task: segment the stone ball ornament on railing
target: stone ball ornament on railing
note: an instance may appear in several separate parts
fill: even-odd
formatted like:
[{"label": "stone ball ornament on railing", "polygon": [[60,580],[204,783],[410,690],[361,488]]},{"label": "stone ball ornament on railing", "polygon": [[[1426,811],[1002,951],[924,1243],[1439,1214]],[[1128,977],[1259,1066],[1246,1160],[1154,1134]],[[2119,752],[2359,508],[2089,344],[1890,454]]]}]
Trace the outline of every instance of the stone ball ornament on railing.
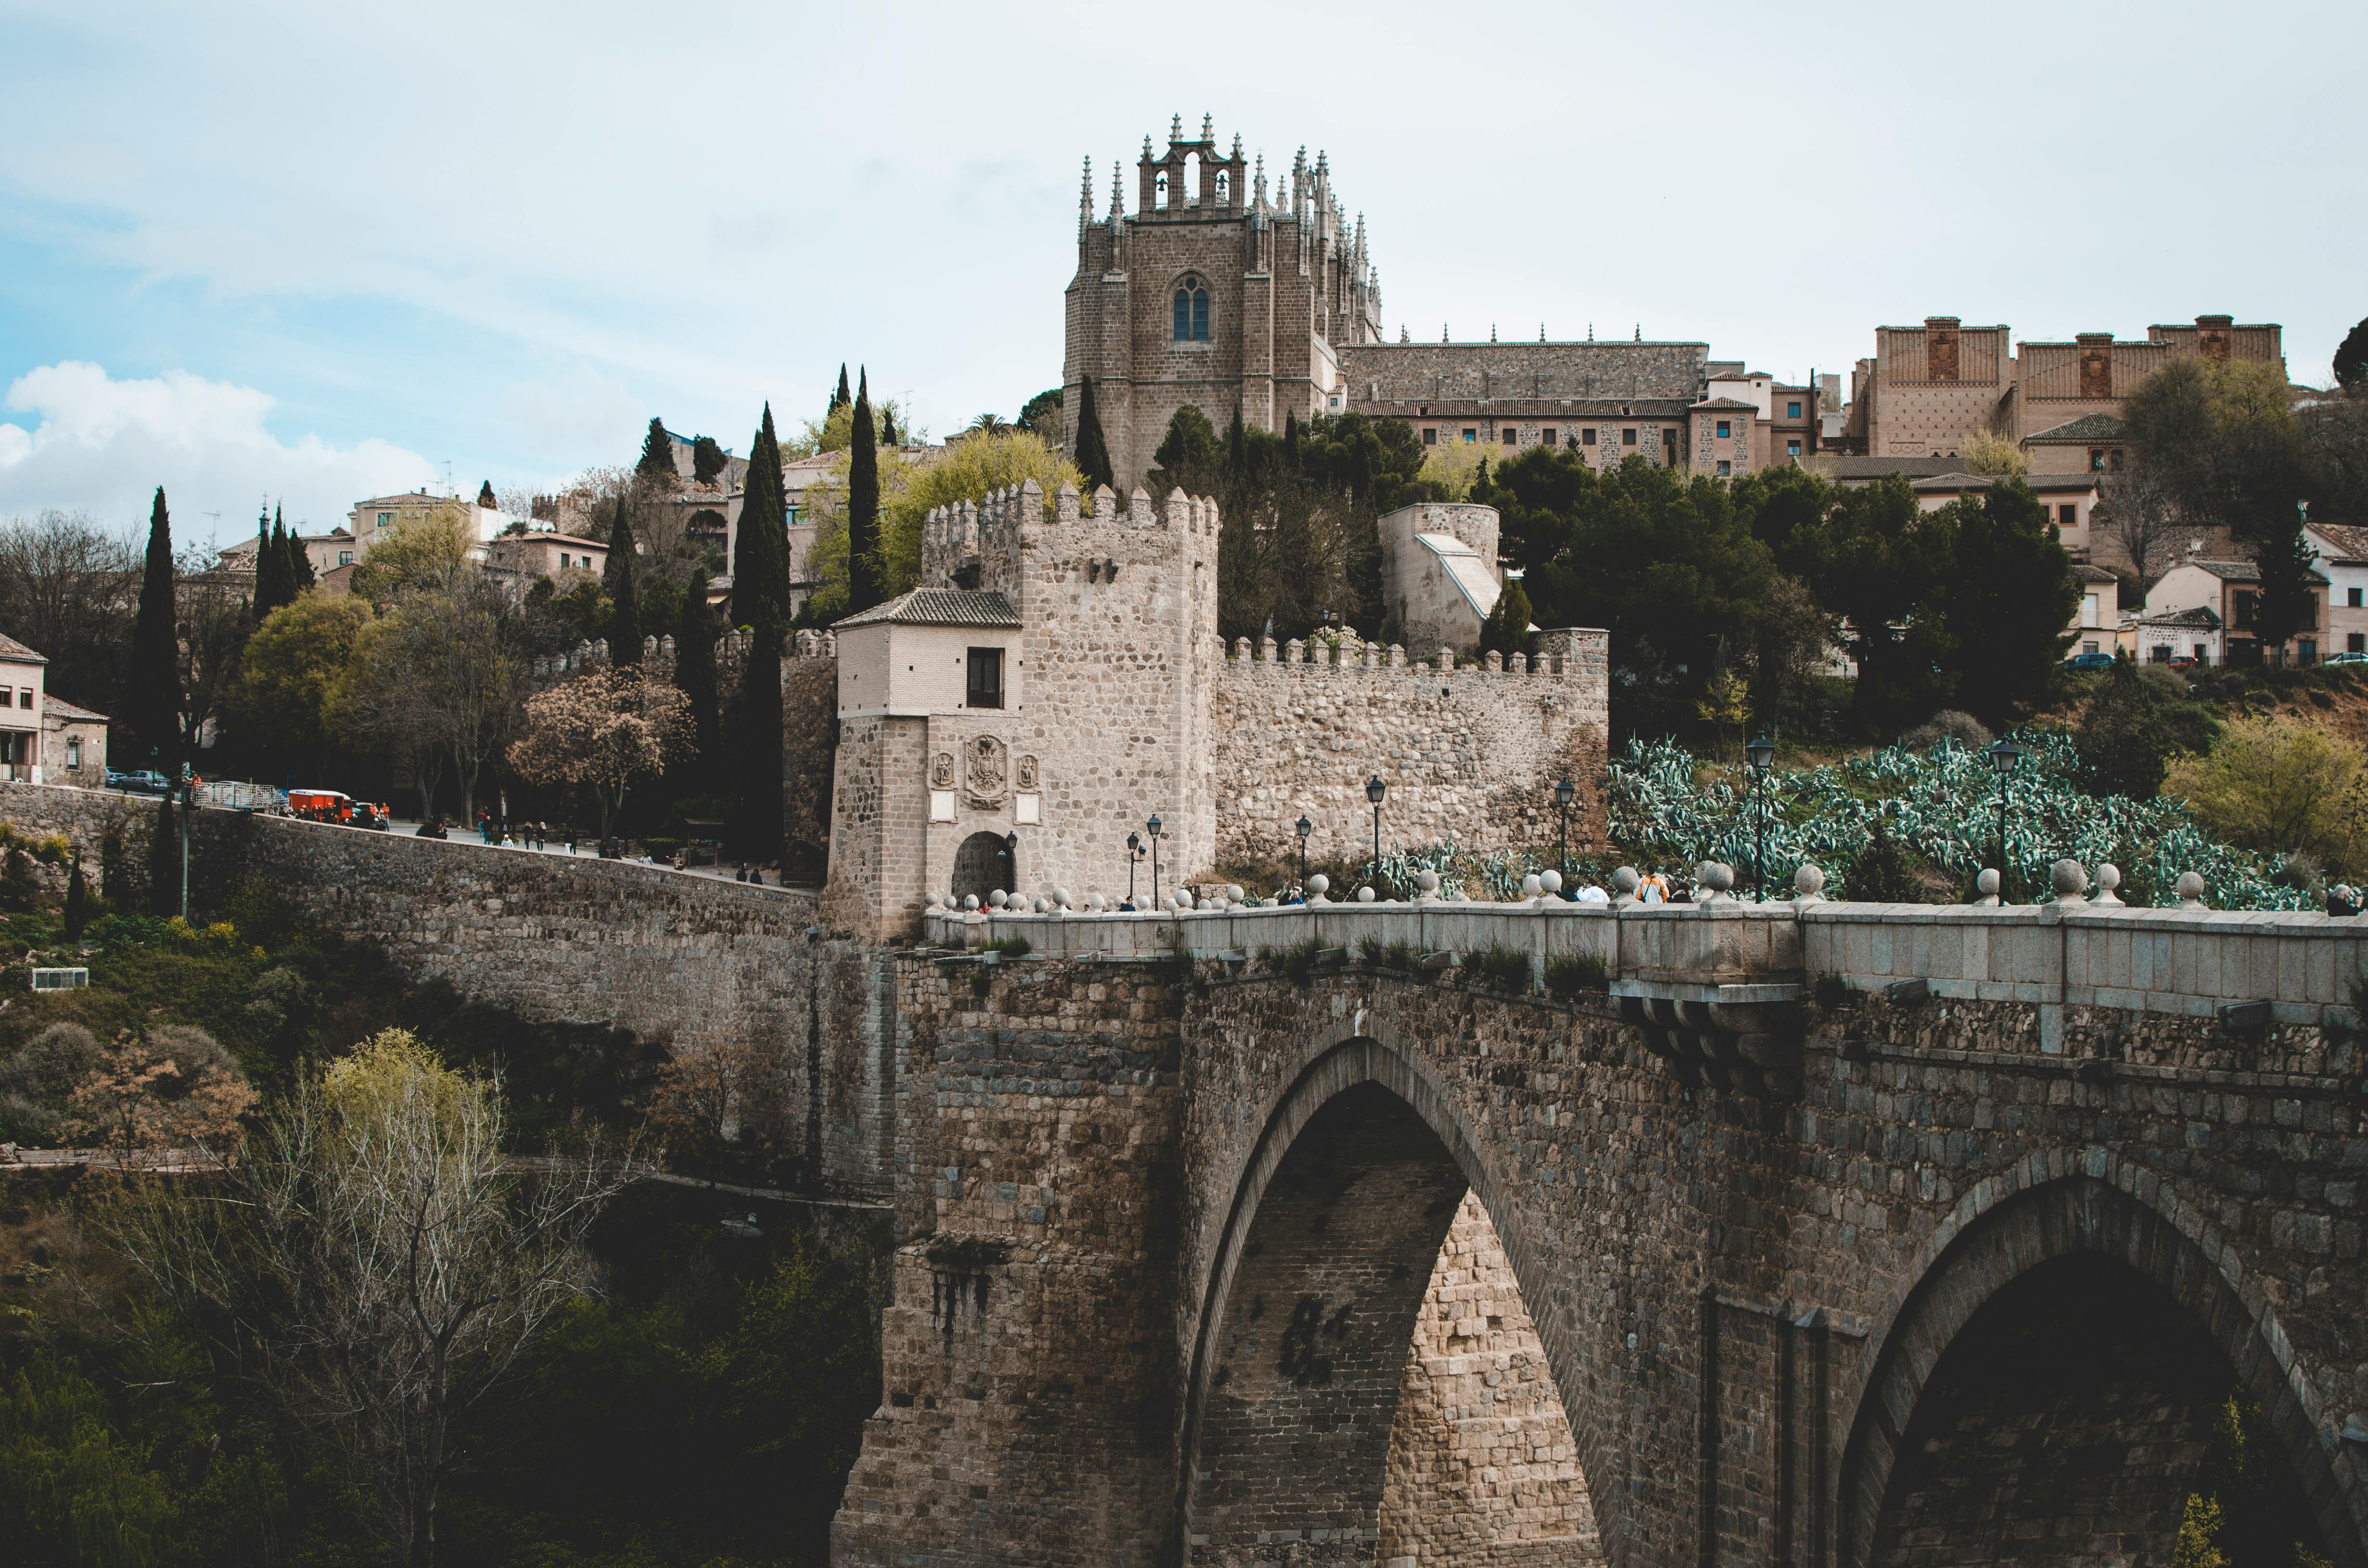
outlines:
[{"label": "stone ball ornament on railing", "polygon": [[1796,903],[1822,902],[1826,877],[1821,869],[1814,864],[1804,864],[1796,871],[1793,881]]},{"label": "stone ball ornament on railing", "polygon": [[1976,874],[1975,886],[1979,896],[1975,902],[1984,906],[1994,906],[1999,903],[2002,881],[1999,871],[1993,868],[1985,868]]},{"label": "stone ball ornament on railing", "polygon": [[1009,902],[1010,896],[1008,891],[999,889],[990,892],[987,902],[989,906],[999,909],[1007,906]]},{"label": "stone ball ornament on railing", "polygon": [[1545,890],[1543,877],[1539,873],[1526,873],[1522,878],[1520,886],[1520,894],[1526,899],[1533,899],[1542,895]]},{"label": "stone ball ornament on railing", "polygon": [[1560,870],[1549,869],[1538,874],[1542,892],[1548,895],[1557,895],[1563,891],[1564,880]]},{"label": "stone ball ornament on railing", "polygon": [[1436,871],[1426,869],[1418,872],[1415,880],[1419,893],[1426,898],[1436,896],[1440,883],[1440,879]]},{"label": "stone ball ornament on railing", "polygon": [[2180,907],[2197,909],[2208,907],[2204,901],[2206,883],[2202,875],[2193,870],[2183,872],[2177,878],[2174,888]]},{"label": "stone ball ornament on railing", "polygon": [[1622,866],[1614,870],[1611,878],[1614,903],[1624,904],[1635,903],[1638,889],[1642,881],[1641,876],[1634,867]]},{"label": "stone ball ornament on railing", "polygon": [[2059,902],[2073,902],[2081,900],[2089,886],[2089,878],[2086,870],[2078,861],[2066,858],[2054,863],[2050,872],[2051,887]]},{"label": "stone ball ornament on railing", "polygon": [[1071,909],[1073,902],[1070,892],[1065,887],[1056,887],[1052,890],[1051,896],[1054,908],[1065,912]]},{"label": "stone ball ornament on railing", "polygon": [[962,907],[966,912],[974,912],[980,908],[980,901],[976,894],[964,895],[962,901]]},{"label": "stone ball ornament on railing", "polygon": [[2124,902],[2118,898],[2116,892],[2123,880],[2121,870],[2110,862],[2098,864],[2095,876],[2097,890],[2091,902],[2099,905],[2119,906]]},{"label": "stone ball ornament on railing", "polygon": [[1706,860],[1694,867],[1697,888],[1707,890],[1711,900],[1727,897],[1736,883],[1736,872],[1730,865],[1712,860]]},{"label": "stone ball ornament on railing", "polygon": [[1376,901],[1377,895],[1375,889],[1369,884],[1358,889],[1356,897],[1359,903],[1371,903]]},{"label": "stone ball ornament on railing", "polygon": [[1330,885],[1328,877],[1322,873],[1316,873],[1306,880],[1305,885],[1308,901],[1312,903],[1326,902],[1325,896]]}]

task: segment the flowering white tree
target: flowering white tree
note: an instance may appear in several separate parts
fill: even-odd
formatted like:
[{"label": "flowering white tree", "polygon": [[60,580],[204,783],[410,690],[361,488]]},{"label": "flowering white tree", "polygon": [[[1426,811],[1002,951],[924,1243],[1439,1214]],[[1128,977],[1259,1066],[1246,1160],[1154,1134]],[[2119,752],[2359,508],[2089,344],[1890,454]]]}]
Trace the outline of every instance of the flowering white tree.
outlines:
[{"label": "flowering white tree", "polygon": [[600,837],[607,837],[610,820],[633,780],[653,776],[695,751],[689,698],[669,681],[651,677],[636,665],[594,670],[530,699],[526,705],[526,733],[509,747],[509,761],[521,776],[537,785],[582,784],[591,789],[598,807]]}]

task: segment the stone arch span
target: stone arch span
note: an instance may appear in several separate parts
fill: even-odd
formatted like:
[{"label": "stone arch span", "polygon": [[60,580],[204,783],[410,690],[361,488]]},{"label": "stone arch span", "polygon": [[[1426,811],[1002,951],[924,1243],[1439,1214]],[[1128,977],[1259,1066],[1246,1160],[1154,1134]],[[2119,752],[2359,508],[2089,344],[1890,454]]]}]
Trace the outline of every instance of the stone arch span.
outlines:
[{"label": "stone arch span", "polygon": [[2368,1501],[2269,1303],[2209,1223],[2156,1187],[2153,1176],[2103,1149],[2078,1160],[2037,1155],[1980,1185],[1927,1244],[1916,1279],[1885,1330],[1850,1426],[1839,1475],[1837,1562],[1853,1568],[1882,1562],[1954,1561],[1918,1552],[1903,1530],[1915,1511],[1903,1494],[1912,1483],[1943,1482],[1926,1472],[1951,1462],[1932,1426],[1917,1423],[1928,1402],[1962,1397],[1964,1366],[1947,1359],[1963,1336],[1999,1338],[1998,1314],[2053,1298],[2058,1304],[2086,1296],[2159,1317],[2132,1337],[2182,1336],[2192,1352],[2221,1358],[2241,1392],[2259,1403],[2276,1449],[2294,1471],[2312,1522],[2340,1568],[2368,1566]]},{"label": "stone arch span", "polygon": [[1183,1460],[1178,1510],[1183,1562],[1372,1561],[1394,1415],[1415,1321],[1448,1230],[1467,1190],[1489,1210],[1571,1425],[1585,1477],[1600,1456],[1580,1427],[1571,1396],[1575,1356],[1563,1325],[1539,1310],[1542,1279],[1512,1211],[1501,1201],[1493,1160],[1445,1085],[1383,1024],[1359,1017],[1365,1033],[1337,1029],[1305,1046],[1303,1066],[1278,1098],[1239,1171],[1199,1295],[1179,1445]]}]

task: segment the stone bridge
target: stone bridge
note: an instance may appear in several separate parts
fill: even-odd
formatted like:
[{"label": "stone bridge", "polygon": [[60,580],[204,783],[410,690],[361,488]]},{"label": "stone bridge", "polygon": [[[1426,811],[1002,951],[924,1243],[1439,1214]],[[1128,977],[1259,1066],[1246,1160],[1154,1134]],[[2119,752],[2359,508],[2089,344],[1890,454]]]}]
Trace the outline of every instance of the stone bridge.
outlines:
[{"label": "stone bridge", "polygon": [[[836,1528],[838,1563],[2166,1563],[2214,1419],[2231,1393],[2255,1403],[2294,1536],[2350,1568],[2368,1564],[2368,1278],[2362,1260],[2362,1060],[2351,1004],[2368,928],[2319,916],[2133,909],[2069,899],[2042,906],[1936,908],[1819,903],[1621,910],[1432,903],[1139,916],[932,915],[928,949],[896,963],[896,1262],[884,1386]],[[1495,1287],[1447,1289],[1458,1235],[1492,1221],[1504,1266]],[[1020,936],[1030,957],[968,950]],[[1531,1353],[1494,1354],[1514,1324]]]},{"label": "stone bridge", "polygon": [[[2359,997],[2368,926],[2337,919],[2085,903],[1955,909],[1823,903],[1625,909],[1430,903],[1155,915],[929,916],[927,948],[870,948],[825,928],[814,896],[626,866],[209,812],[198,815],[196,876],[211,894],[258,881],[418,973],[538,1017],[617,1024],[689,1052],[737,1048],[771,1065],[797,1150],[821,1191],[893,1200],[897,1241],[881,1408],[868,1426],[834,1542],[841,1564],[1727,1564],[2164,1563],[2217,1411],[2233,1392],[2255,1405],[2294,1537],[2348,1568],[2368,1568],[2368,1292],[2360,1197],[2368,1165]],[[87,791],[6,784],[0,820],[67,835],[136,883],[155,808]],[[982,950],[1024,936],[1027,958]]]}]

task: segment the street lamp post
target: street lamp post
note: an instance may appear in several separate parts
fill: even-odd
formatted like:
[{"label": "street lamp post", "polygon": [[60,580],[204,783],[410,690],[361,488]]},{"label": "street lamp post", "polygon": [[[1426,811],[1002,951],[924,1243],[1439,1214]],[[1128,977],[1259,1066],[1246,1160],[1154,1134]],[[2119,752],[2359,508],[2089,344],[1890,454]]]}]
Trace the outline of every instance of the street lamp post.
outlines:
[{"label": "street lamp post", "polygon": [[2009,901],[2010,895],[2008,847],[2008,818],[2010,778],[2020,761],[2020,748],[2002,736],[1987,751],[1988,759],[1998,780],[1998,849],[1999,901],[2002,905]]},{"label": "street lamp post", "polygon": [[1380,829],[1382,806],[1385,797],[1387,786],[1376,774],[1369,779],[1365,790],[1373,810],[1373,831],[1371,882],[1376,898],[1380,898],[1379,873]]},{"label": "street lamp post", "polygon": [[1143,846],[1141,835],[1131,831],[1126,842],[1129,852],[1129,886],[1127,897],[1127,908],[1132,911],[1134,907],[1135,891],[1135,869],[1146,853]]},{"label": "street lamp post", "polygon": [[1159,908],[1159,875],[1158,846],[1162,830],[1161,818],[1154,812],[1144,825],[1150,840],[1153,883],[1154,910]]},{"label": "street lamp post", "polygon": [[189,912],[189,844],[190,838],[189,817],[194,802],[194,776],[189,764],[185,760],[181,765],[180,861],[180,915],[186,925]]},{"label": "street lamp post", "polygon": [[1019,835],[1014,830],[1007,833],[1003,841],[1005,856],[1008,865],[1010,885],[1006,892],[1016,896],[1019,890],[1016,852],[1019,842]]},{"label": "street lamp post", "polygon": [[1565,883],[1560,895],[1565,898],[1574,896],[1568,885],[1570,879],[1567,851],[1567,823],[1568,812],[1576,793],[1574,782],[1566,775],[1554,786],[1554,796],[1559,816],[1559,831],[1557,869]]},{"label": "street lamp post", "polygon": [[1765,862],[1766,819],[1765,783],[1776,749],[1764,733],[1746,744],[1747,758],[1752,774],[1755,808],[1756,836],[1755,850],[1755,880],[1758,900],[1764,903],[1766,894]]},{"label": "street lamp post", "polygon": [[1301,899],[1304,902],[1306,846],[1314,824],[1307,816],[1302,815],[1295,824],[1298,850],[1299,870],[1298,884]]}]

